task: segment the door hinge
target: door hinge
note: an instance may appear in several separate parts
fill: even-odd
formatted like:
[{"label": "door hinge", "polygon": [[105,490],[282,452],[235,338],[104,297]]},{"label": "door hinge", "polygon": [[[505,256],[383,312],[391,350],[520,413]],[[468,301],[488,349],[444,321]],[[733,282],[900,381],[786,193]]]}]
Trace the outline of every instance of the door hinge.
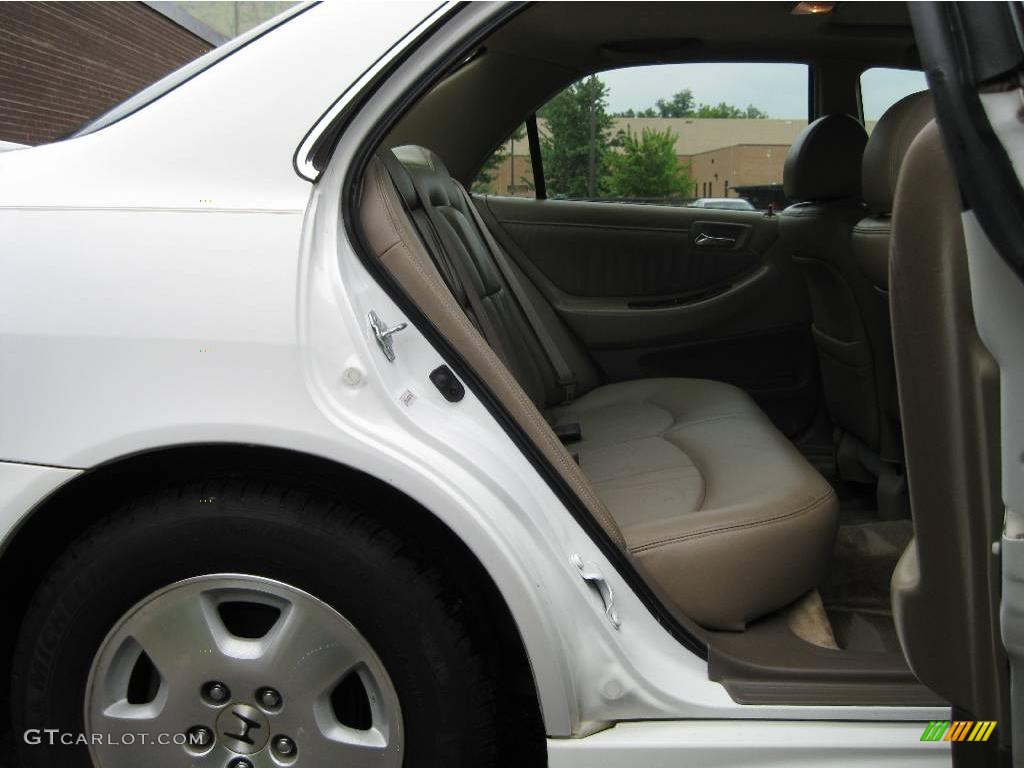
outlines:
[{"label": "door hinge", "polygon": [[599,596],[602,601],[605,615],[613,627],[617,630],[621,628],[621,622],[614,605],[614,592],[597,565],[593,563],[586,564],[581,555],[573,553],[570,558],[571,563],[576,567],[580,576]]}]

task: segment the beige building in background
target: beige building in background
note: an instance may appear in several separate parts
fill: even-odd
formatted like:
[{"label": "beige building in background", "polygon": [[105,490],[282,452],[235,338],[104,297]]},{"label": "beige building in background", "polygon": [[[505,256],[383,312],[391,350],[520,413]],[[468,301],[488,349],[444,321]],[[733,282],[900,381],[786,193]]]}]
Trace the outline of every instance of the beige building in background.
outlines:
[{"label": "beige building in background", "polygon": [[[798,119],[707,119],[685,118],[614,118],[612,133],[628,130],[639,135],[645,128],[660,131],[670,130],[676,135],[675,150],[681,164],[689,167],[688,175],[695,181],[690,197],[735,197],[737,186],[781,185],[783,181],[783,167],[788,148],[808,122]],[[504,150],[508,155],[498,170],[493,186],[494,193],[532,196],[532,170],[528,144],[525,138],[505,145]],[[542,135],[545,129],[543,119],[539,125]],[[868,123],[868,132],[874,126],[874,121]]]}]

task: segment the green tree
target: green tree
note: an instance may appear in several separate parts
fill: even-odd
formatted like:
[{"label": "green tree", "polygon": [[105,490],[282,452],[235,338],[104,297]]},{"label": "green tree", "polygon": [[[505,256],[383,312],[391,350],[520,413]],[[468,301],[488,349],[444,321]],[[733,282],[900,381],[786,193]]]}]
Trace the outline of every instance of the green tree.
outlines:
[{"label": "green tree", "polygon": [[601,180],[605,176],[610,144],[611,116],[606,112],[608,88],[598,77],[592,75],[562,91],[540,110],[539,115],[546,120],[546,135],[541,138],[541,148],[548,193],[552,196],[597,198],[601,192]]},{"label": "green tree", "polygon": [[616,117],[711,118],[725,118],[748,119],[767,118],[769,114],[750,104],[745,109],[723,102],[712,104],[697,103],[690,88],[678,92],[668,99],[658,99],[654,107],[638,110],[631,109],[618,113]]},{"label": "green tree", "polygon": [[510,147],[514,148],[515,142],[521,142],[525,137],[525,124],[520,124],[505,142],[501,144],[482,166],[472,185],[472,192],[480,194],[491,194],[500,193],[504,190],[497,190],[494,185],[499,171],[502,165],[510,156]]},{"label": "green tree", "polygon": [[605,183],[609,195],[621,198],[668,198],[685,196],[693,186],[693,181],[688,174],[688,167],[680,163],[675,151],[676,135],[670,130],[660,131],[644,128],[639,137],[628,130],[616,138],[617,151],[608,155],[609,174]]},{"label": "green tree", "polygon": [[657,111],[657,116],[665,118],[674,118],[689,117],[693,115],[695,104],[693,95],[691,89],[685,89],[676,93],[669,99],[658,99],[655,104]]},{"label": "green tree", "polygon": [[744,109],[722,102],[716,105],[700,104],[694,113],[694,117],[701,118],[723,118],[746,119],[760,119],[769,117],[767,113],[752,105],[749,105]]},{"label": "green tree", "polygon": [[631,108],[627,110],[613,114],[614,117],[627,118],[659,117],[659,113],[652,107],[647,108],[642,110],[635,110]]},{"label": "green tree", "polygon": [[721,101],[718,105],[700,104],[695,111],[694,117],[702,119],[719,118],[740,118],[744,116],[743,110],[739,108]]}]

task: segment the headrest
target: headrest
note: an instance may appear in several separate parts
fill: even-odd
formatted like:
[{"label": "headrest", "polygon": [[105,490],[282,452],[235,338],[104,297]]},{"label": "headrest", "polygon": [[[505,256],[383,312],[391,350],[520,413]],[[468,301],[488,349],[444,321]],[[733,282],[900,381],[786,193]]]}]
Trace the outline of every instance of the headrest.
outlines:
[{"label": "headrest", "polygon": [[889,213],[892,209],[898,175],[904,157],[911,143],[924,126],[935,116],[931,95],[927,90],[906,96],[891,106],[880,119],[872,132],[863,156],[863,188],[864,200],[874,213]]},{"label": "headrest", "polygon": [[832,200],[859,196],[861,191],[861,164],[867,136],[863,126],[853,117],[843,114],[833,114],[821,117],[809,124],[799,135],[790,147],[784,166],[784,188],[786,196],[791,200],[799,202]]},{"label": "headrest", "polygon": [[[416,145],[403,145],[392,149],[393,154],[409,174],[415,175],[417,184],[429,197],[429,202],[435,206],[451,206],[454,193],[452,178],[442,160],[432,151],[424,147]],[[415,204],[416,196],[412,184],[407,178],[396,182],[399,192],[409,207],[419,207]]]}]

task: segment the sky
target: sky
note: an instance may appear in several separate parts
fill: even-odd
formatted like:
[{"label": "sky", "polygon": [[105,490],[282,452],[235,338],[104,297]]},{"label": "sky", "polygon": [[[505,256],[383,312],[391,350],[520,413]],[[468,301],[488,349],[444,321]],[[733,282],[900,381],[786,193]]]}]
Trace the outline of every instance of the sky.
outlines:
[{"label": "sky", "polygon": [[[667,98],[679,91],[689,87],[697,102],[716,104],[723,101],[743,108],[752,105],[766,111],[770,117],[807,119],[807,66],[800,64],[727,64],[688,64],[636,67],[602,73],[600,77],[609,87],[609,111],[616,112],[653,106],[658,98]],[[864,76],[862,86],[866,119],[877,119],[886,108],[903,96],[926,87],[922,73],[886,69],[869,71]]]}]

